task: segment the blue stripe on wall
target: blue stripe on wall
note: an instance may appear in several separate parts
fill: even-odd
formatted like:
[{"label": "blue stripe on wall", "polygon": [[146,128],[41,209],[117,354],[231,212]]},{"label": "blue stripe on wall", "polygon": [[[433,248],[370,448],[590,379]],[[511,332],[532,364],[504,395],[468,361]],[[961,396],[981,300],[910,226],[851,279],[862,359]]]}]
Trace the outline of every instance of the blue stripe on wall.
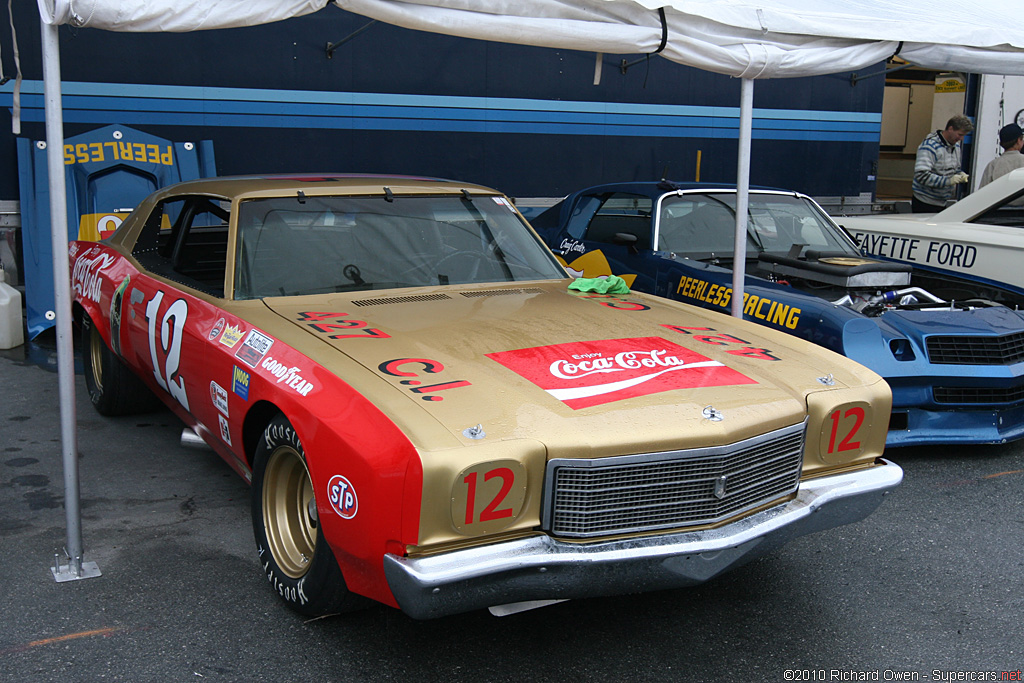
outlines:
[{"label": "blue stripe on wall", "polygon": [[[545,134],[693,138],[738,138],[739,108],[652,104],[533,100],[529,99],[225,88],[131,84],[66,82],[61,85],[65,122],[103,124],[248,127]],[[753,134],[754,139],[877,142],[880,136],[881,113],[800,110],[754,109]],[[22,119],[28,122],[44,121],[42,81],[25,81],[22,85]],[[0,105],[12,107],[13,81],[0,87]]]}]

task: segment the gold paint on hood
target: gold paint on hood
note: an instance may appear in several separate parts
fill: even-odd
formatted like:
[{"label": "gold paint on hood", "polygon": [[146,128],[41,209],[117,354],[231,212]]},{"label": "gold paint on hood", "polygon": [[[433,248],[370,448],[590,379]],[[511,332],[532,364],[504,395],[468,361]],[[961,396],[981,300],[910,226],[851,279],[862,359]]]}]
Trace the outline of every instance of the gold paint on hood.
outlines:
[{"label": "gold paint on hood", "polygon": [[[395,405],[394,392],[404,396],[407,407],[389,415],[421,451],[450,447],[452,439],[437,440],[437,422],[463,445],[483,443],[464,431],[480,424],[485,440],[532,439],[545,443],[549,457],[586,457],[667,450],[729,443],[804,420],[807,394],[825,389],[816,378],[832,374],[837,388],[877,383],[879,377],[849,360],[801,340],[748,323],[672,301],[633,293],[619,297],[595,297],[567,290],[567,280],[515,284],[452,286],[266,299],[267,306],[308,334],[298,349],[344,379],[349,357],[381,379],[359,387],[377,402]],[[719,362],[751,380],[747,383],[674,389],[574,408],[488,354],[581,342],[656,338]],[[743,348],[765,349],[780,360],[735,354]],[[722,421],[710,421],[702,412],[709,404],[723,415]],[[666,326],[710,329],[680,331]]]}]

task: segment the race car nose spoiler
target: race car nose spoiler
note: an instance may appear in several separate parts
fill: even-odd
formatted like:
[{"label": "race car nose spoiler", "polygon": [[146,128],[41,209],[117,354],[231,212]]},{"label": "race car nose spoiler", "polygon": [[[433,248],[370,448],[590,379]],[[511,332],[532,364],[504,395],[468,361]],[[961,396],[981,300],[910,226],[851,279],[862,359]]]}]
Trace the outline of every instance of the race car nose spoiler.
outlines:
[{"label": "race car nose spoiler", "polygon": [[903,480],[901,467],[883,459],[871,468],[803,481],[793,499],[716,528],[594,543],[569,543],[541,535],[412,559],[391,554],[384,555],[384,569],[388,583],[401,609],[414,618],[427,619],[511,603],[541,600],[557,600],[637,593],[700,584],[733,567],[760,556],[796,537],[862,520],[879,506],[884,496]]}]

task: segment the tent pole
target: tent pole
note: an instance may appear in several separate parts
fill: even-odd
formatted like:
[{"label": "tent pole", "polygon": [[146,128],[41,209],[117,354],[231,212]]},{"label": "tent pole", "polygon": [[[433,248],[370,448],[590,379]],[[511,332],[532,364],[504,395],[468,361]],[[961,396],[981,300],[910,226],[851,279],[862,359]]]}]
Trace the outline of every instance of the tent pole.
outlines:
[{"label": "tent pole", "polygon": [[63,127],[58,26],[41,22],[48,174],[50,195],[51,235],[56,318],[59,396],[67,536],[65,551],[69,563],[64,568],[57,555],[51,570],[57,582],[61,582],[97,576],[101,574],[94,562],[83,562],[76,428],[74,351],[72,334],[65,171],[63,161]]},{"label": "tent pole", "polygon": [[743,317],[746,255],[747,225],[752,129],[753,79],[743,78],[741,82],[741,102],[740,111],[737,177],[736,216],[734,243],[733,276],[733,292],[731,302],[731,315],[738,318]]}]

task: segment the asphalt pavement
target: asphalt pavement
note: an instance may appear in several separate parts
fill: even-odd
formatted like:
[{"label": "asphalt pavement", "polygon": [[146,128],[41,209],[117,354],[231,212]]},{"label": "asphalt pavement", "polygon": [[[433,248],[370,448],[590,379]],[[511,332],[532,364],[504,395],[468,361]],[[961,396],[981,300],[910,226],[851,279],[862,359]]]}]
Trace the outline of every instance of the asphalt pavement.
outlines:
[{"label": "asphalt pavement", "polygon": [[455,680],[459,681],[984,680],[981,675],[1020,681],[1024,651],[1024,444],[891,450],[887,455],[905,468],[905,481],[873,516],[860,523],[799,539],[777,552],[694,589],[568,602],[503,618],[481,612],[418,622],[382,605],[349,615],[309,620],[287,610],[268,587],[254,552],[247,487],[214,453],[180,446],[181,422],[169,411],[123,418],[103,418],[91,408],[80,374],[75,385],[85,560],[96,562],[103,576],[58,584],[49,571],[66,538],[55,353],[45,342],[0,352],[0,621],[0,681],[306,681]]}]

